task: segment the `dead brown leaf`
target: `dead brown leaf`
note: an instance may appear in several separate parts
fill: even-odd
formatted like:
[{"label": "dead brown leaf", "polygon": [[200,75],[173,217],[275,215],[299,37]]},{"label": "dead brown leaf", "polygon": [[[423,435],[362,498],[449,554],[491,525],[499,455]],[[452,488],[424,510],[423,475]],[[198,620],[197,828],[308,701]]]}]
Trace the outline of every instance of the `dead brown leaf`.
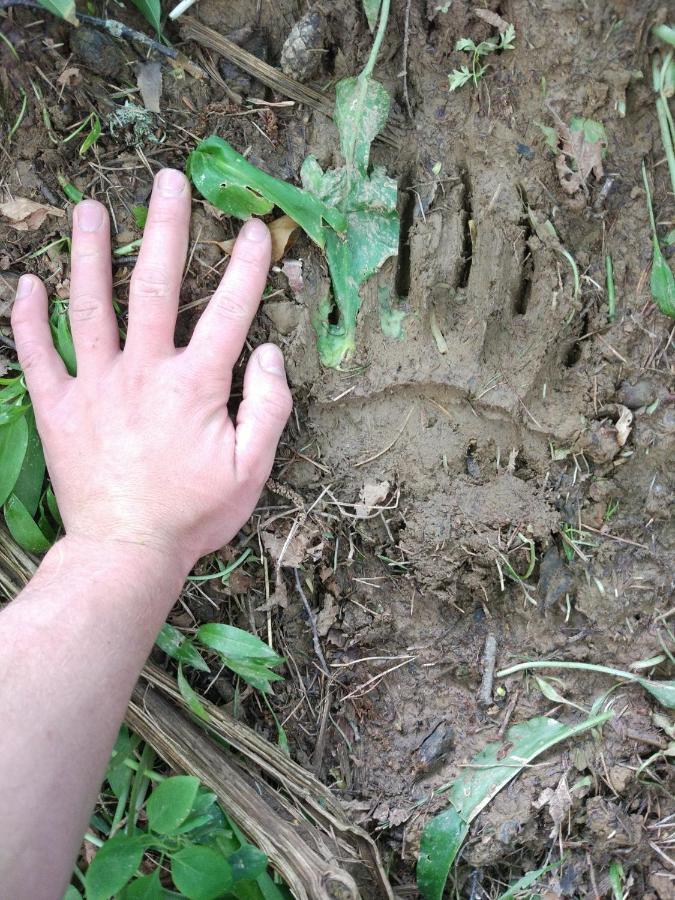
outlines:
[{"label": "dead brown leaf", "polygon": [[299,226],[291,217],[284,215],[269,223],[269,228],[272,240],[272,262],[278,262],[284,255],[288,246],[293,243],[292,237]]},{"label": "dead brown leaf", "polygon": [[145,108],[149,111],[155,113],[160,113],[160,101],[162,90],[162,74],[160,62],[147,62],[140,65],[137,70],[137,83]]},{"label": "dead brown leaf", "polygon": [[551,838],[555,838],[563,822],[566,818],[572,803],[572,798],[568,786],[566,776],[564,773],[554,791],[548,787],[541,793],[539,797],[534,803],[535,807],[540,808],[546,805],[554,824],[554,828],[551,834]]},{"label": "dead brown leaf", "polygon": [[80,81],[80,69],[74,66],[70,66],[63,70],[56,80],[61,87],[70,87]]},{"label": "dead brown leaf", "polygon": [[581,189],[585,187],[588,176],[592,173],[598,181],[605,175],[602,160],[603,142],[598,140],[594,141],[587,141],[583,129],[572,131],[565,123],[557,119],[557,129],[562,143],[561,149],[556,159],[556,168],[561,185],[568,194],[575,194]]},{"label": "dead brown leaf", "polygon": [[620,416],[615,426],[617,435],[617,441],[620,447],[624,446],[631,432],[631,427],[633,419],[633,413],[625,406],[619,404]]},{"label": "dead brown leaf", "polygon": [[326,637],[330,629],[336,621],[339,609],[333,597],[330,593],[326,593],[324,600],[324,606],[317,616],[316,625],[319,636]]},{"label": "dead brown leaf", "polygon": [[386,481],[382,482],[367,482],[360,491],[360,502],[355,504],[355,514],[357,518],[365,519],[369,517],[371,513],[383,504],[391,488],[390,482]]},{"label": "dead brown leaf", "polygon": [[472,11],[474,15],[482,19],[489,24],[497,28],[500,34],[503,34],[509,26],[509,23],[498,14],[489,10],[478,8],[474,8]]},{"label": "dead brown leaf", "polygon": [[288,534],[267,532],[263,532],[262,539],[264,547],[277,567],[296,568],[300,567],[308,556],[310,543],[317,536],[314,529],[306,528],[298,531],[292,537],[289,529]]},{"label": "dead brown leaf", "polygon": [[0,204],[0,214],[9,219],[11,225],[18,231],[33,231],[40,228],[48,216],[65,217],[65,212],[59,208],[46,204],[36,202],[26,198],[17,198]]},{"label": "dead brown leaf", "polygon": [[[272,252],[271,259],[273,263],[279,262],[283,256],[287,248],[292,241],[292,236],[299,226],[295,221],[288,216],[284,215],[274,220],[268,224],[272,241]],[[235,242],[234,238],[226,241],[217,241],[215,242],[225,254],[231,255]]]}]

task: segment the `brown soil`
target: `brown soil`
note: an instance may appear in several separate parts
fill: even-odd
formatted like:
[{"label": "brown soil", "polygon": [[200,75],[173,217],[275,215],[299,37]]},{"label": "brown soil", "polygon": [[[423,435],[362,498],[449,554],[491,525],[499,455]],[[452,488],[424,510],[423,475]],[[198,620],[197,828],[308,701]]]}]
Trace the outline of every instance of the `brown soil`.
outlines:
[{"label": "brown soil", "polygon": [[[399,178],[402,233],[400,256],[365,287],[356,355],[344,372],[326,371],[319,363],[310,319],[326,279],[325,262],[303,238],[286,255],[303,263],[304,290],[296,296],[279,270],[270,277],[275,296],[262,306],[250,343],[271,338],[285,349],[296,406],[273,476],[283,489],[266,494],[246,540],[268,551],[267,566],[251,565],[225,590],[189,591],[183,599],[198,619],[227,617],[266,636],[268,623],[290,666],[274,701],[295,758],[312,768],[343,797],[356,820],[378,833],[398,895],[415,896],[413,865],[423,822],[444,802],[428,798],[510,722],[548,713],[573,722],[580,714],[546,700],[534,681],[519,674],[495,683],[492,704],[477,705],[486,636],[496,635],[498,668],[526,658],[577,660],[621,667],[659,654],[667,642],[674,538],[667,519],[673,496],[672,322],[655,309],[649,296],[650,235],[639,165],[647,159],[660,224],[672,228],[673,206],[650,85],[649,28],[666,14],[657,3],[504,0],[487,4],[517,28],[516,50],[495,56],[479,89],[447,90],[447,73],[466,60],[452,49],[460,36],[483,40],[494,31],[459,0],[444,14],[435,0],[396,0],[377,74],[394,96],[392,120],[400,148],[377,143],[373,159]],[[270,106],[244,116],[214,80],[201,81],[164,69],[162,112],[152,123],[159,143],[105,130],[94,155],[79,158],[76,145],[51,142],[29,78],[40,86],[56,138],[93,108],[103,117],[124,101],[115,90],[134,81],[132,44],[120,43],[122,73],[106,80],[69,55],[70,28],[29,11],[14,10],[1,27],[20,52],[18,62],[1,43],[0,95],[7,123],[18,115],[21,85],[29,96],[25,118],[5,153],[3,192],[64,206],[56,175],[113,205],[119,245],[137,237],[130,207],[147,199],[153,171],[161,164],[182,165],[195,137],[219,133],[274,175],[297,181],[300,162],[310,152],[329,165],[338,150],[331,120],[301,107]],[[552,752],[497,797],[473,826],[456,871],[457,897],[496,897],[508,882],[566,853],[564,864],[548,876],[547,897],[610,897],[609,864],[622,862],[629,897],[673,897],[673,869],[663,820],[674,813],[662,710],[639,689],[620,685],[607,699],[617,714],[601,733]],[[550,108],[567,123],[574,114],[601,120],[609,136],[604,178],[588,177],[585,191],[565,192],[538,124],[555,125]],[[60,235],[52,219],[37,232],[17,232],[0,221],[0,305],[21,270],[39,270],[59,296],[68,296],[68,260],[61,249],[27,261],[26,256]],[[316,85],[360,71],[371,42],[358,2],[343,0],[325,6],[328,50]],[[217,283],[224,261],[213,241],[230,239],[237,226],[196,201],[184,304],[205,298]],[[254,0],[200,0],[195,15],[225,34],[254,19]],[[261,25],[273,64],[304,3],[261,3]],[[558,692],[586,708],[617,682],[588,673],[556,672]],[[398,296],[407,314],[403,341],[382,336],[378,305],[382,290]],[[307,619],[295,586],[293,567],[300,567],[333,681],[320,674]],[[526,207],[553,225],[582,274],[577,297],[569,263],[536,235]],[[585,778],[558,832],[541,793]],[[438,727],[451,734],[433,765],[421,762],[420,745]],[[612,254],[618,315],[608,323],[604,255]],[[566,523],[584,531],[585,544],[568,561],[561,532]],[[533,542],[537,563],[525,582],[508,579],[505,558],[517,573],[528,570],[528,550],[518,533]],[[240,713],[275,737],[271,719],[251,700]],[[634,414],[630,434],[622,446],[616,425],[625,407]],[[124,304],[129,264],[116,266],[117,298]],[[180,338],[187,338],[198,307],[180,314]],[[70,65],[79,70],[63,91],[55,79]],[[412,120],[407,117],[401,72],[406,68]],[[212,690],[231,700],[231,683],[221,678]],[[292,529],[275,588],[275,562]],[[282,101],[254,82],[252,96]],[[357,508],[366,486],[378,499]],[[402,51],[405,28],[410,32],[407,65]],[[126,20],[143,30],[143,22],[129,11]],[[180,609],[175,623],[193,624]]]}]

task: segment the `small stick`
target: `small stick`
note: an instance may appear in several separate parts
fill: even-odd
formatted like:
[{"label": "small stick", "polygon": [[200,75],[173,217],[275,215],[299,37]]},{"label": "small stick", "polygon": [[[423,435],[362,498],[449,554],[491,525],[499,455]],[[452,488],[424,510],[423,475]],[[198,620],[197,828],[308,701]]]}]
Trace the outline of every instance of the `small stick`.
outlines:
[{"label": "small stick", "polygon": [[403,433],[409,421],[414,409],[414,404],[410,409],[406,418],[401,428],[392,441],[384,448],[382,450],[367,458],[354,463],[352,467],[357,468],[373,461],[379,458],[388,452],[397,442]]},{"label": "small stick", "polygon": [[310,606],[301,584],[298,568],[294,568],[296,588],[301,598],[310,622],[312,633],[314,650],[321,664],[322,671],[326,676],[331,677],[320,645],[317,628],[317,620]]},{"label": "small stick", "polygon": [[486,639],[483,657],[483,672],[482,681],[478,697],[478,705],[481,707],[488,707],[492,702],[492,692],[497,649],[497,641],[496,637],[493,633],[489,633]]},{"label": "small stick", "polygon": [[[104,19],[81,13],[75,13],[78,21],[101,28],[109,33],[114,37],[128,39],[146,46],[171,59],[195,77],[204,78],[207,74],[198,66],[189,60],[175,48],[164,45],[145,34],[129,27],[115,19]],[[32,0],[0,0],[0,10],[6,9],[17,6],[49,12],[51,10]]]},{"label": "small stick", "polygon": [[[413,120],[413,113],[410,101],[408,87],[408,64],[410,16],[411,0],[407,0],[405,14],[404,38],[403,45],[403,91],[406,108],[409,118]],[[424,213],[422,209],[423,218]]]}]

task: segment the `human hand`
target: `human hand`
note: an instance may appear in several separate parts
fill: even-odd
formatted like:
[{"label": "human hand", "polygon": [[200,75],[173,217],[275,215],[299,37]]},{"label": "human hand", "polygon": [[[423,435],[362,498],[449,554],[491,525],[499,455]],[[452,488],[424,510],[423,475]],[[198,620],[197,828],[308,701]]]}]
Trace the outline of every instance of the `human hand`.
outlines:
[{"label": "human hand", "polygon": [[48,320],[47,292],[38,277],[22,276],[12,312],[12,326],[67,537],[104,544],[113,541],[157,548],[186,574],[197,559],[228,542],[249,517],[272,467],[277,444],[292,407],[280,349],[270,344],[256,348],[246,368],[242,401],[234,423],[227,410],[232,374],[263,291],[270,260],[270,235],[262,221],[252,219],[242,228],[225,275],[199,321],[188,347],[175,349],[174,336],[182,273],[186,258],[190,212],[190,189],[184,174],[166,168],[156,178],[138,260],[131,278],[127,338],[122,352],[112,302],[111,250],[107,210],[98,201],[86,200],[76,206],[73,225],[70,318],[78,366],[77,377],[70,377],[53,345]]}]

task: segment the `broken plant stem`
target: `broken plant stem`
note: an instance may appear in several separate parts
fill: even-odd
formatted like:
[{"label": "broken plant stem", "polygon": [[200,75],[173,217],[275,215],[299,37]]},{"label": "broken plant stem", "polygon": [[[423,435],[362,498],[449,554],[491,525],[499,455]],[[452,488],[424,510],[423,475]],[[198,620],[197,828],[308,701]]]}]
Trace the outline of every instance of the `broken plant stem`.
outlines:
[{"label": "broken plant stem", "polygon": [[294,568],[296,588],[300,596],[309,620],[312,632],[313,644],[316,655],[319,660],[323,673],[330,678],[330,673],[323,654],[318,635],[316,616],[312,610],[302,587],[301,581],[298,568]]}]

